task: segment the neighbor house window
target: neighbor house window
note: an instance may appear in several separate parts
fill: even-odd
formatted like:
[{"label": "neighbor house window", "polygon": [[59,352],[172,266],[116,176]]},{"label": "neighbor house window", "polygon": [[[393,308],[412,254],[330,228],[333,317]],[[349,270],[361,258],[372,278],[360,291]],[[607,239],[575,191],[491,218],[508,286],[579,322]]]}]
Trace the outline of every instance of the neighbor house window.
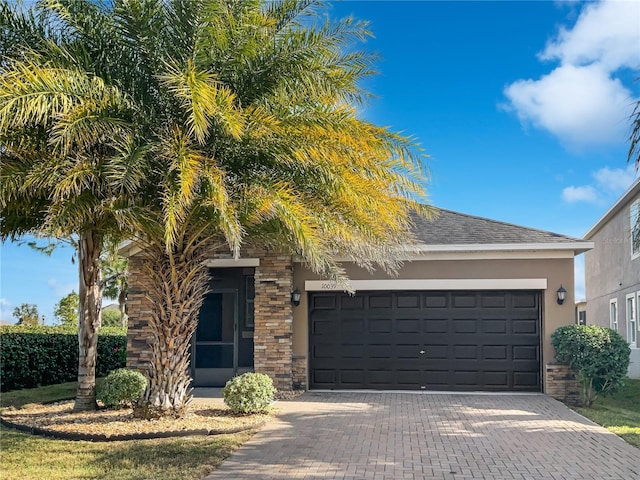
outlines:
[{"label": "neighbor house window", "polygon": [[630,221],[631,243],[632,257],[640,256],[640,199],[633,202],[630,208]]},{"label": "neighbor house window", "polygon": [[610,301],[610,328],[616,331],[618,331],[618,318],[617,299],[613,299],[611,300]]},{"label": "neighbor house window", "polygon": [[627,342],[635,344],[636,340],[637,320],[637,302],[636,295],[637,294],[633,293],[626,296],[626,310],[627,332]]},{"label": "neighbor house window", "polygon": [[578,312],[578,317],[579,322],[577,322],[581,325],[586,325],[586,311],[582,311]]}]

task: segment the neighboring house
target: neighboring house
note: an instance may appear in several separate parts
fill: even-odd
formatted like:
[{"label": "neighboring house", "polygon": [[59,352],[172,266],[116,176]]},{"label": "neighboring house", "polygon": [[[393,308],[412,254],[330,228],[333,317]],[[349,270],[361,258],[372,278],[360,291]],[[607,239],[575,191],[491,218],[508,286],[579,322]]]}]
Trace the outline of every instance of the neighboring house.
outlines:
[{"label": "neighboring house", "polygon": [[[561,235],[443,210],[435,221],[416,219],[415,235],[420,245],[397,254],[405,263],[395,278],[379,271],[371,273],[344,261],[355,295],[346,294],[339,285],[318,276],[290,256],[247,248],[237,261],[224,252],[211,252],[211,290],[203,305],[191,355],[192,374],[195,386],[222,385],[236,373],[253,370],[269,374],[279,389],[392,389],[486,391],[544,391],[544,365],[555,360],[549,336],[559,326],[574,323],[574,256],[591,248],[591,243]],[[130,258],[128,366],[144,369],[149,357],[146,312],[153,307],[145,296],[145,281],[135,244],[123,250]],[[567,298],[562,305],[556,300],[562,286]]]},{"label": "neighboring house", "polygon": [[606,326],[618,331],[629,342],[632,349],[629,376],[633,378],[640,378],[640,343],[638,311],[640,306],[640,244],[631,240],[638,237],[640,228],[640,179],[638,179],[596,223],[584,236],[585,240],[594,241],[595,247],[585,254],[585,273],[588,323]]},{"label": "neighboring house", "polygon": [[586,300],[580,300],[575,303],[575,323],[581,325],[587,325],[587,304]]}]

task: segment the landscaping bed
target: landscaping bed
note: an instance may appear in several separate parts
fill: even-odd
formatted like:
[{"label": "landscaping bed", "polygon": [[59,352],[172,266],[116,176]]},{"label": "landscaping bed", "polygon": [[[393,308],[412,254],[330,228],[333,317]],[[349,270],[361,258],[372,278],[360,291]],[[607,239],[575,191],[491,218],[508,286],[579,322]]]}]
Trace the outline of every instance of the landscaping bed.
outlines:
[{"label": "landscaping bed", "polygon": [[9,408],[3,409],[1,417],[4,424],[23,431],[67,439],[101,441],[139,439],[192,435],[204,435],[234,433],[262,426],[269,416],[264,414],[244,415],[235,415],[226,406],[198,405],[190,406],[186,417],[178,419],[166,418],[149,420],[133,418],[132,409],[105,409],[87,412],[73,412],[73,401],[63,401],[47,405],[37,404],[26,405],[21,408]]}]

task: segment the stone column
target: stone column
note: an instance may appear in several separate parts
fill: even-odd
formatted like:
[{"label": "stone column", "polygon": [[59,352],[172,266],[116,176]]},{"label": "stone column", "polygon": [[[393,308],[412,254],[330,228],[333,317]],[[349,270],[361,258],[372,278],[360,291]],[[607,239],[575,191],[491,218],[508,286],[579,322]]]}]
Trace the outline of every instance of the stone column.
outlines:
[{"label": "stone column", "polygon": [[254,306],[255,312],[254,325],[254,371],[268,375],[272,378],[277,389],[283,391],[292,391],[292,338],[293,314],[291,300],[292,280],[293,272],[291,256],[267,254],[260,258],[260,263],[255,272],[255,295]]},{"label": "stone column", "polygon": [[127,345],[127,354],[126,367],[138,370],[144,373],[148,367],[151,356],[148,340],[151,338],[151,330],[148,324],[148,319],[153,306],[150,301],[146,296],[148,292],[148,281],[147,277],[143,272],[141,256],[133,256],[129,258],[129,283],[130,287],[127,296],[128,322]]}]

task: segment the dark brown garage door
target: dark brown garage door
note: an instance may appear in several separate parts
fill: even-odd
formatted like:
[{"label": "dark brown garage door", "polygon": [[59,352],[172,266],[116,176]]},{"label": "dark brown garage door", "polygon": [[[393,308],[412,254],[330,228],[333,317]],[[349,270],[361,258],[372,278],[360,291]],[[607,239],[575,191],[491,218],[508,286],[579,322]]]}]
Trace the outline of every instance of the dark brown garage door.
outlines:
[{"label": "dark brown garage door", "polygon": [[333,292],[311,293],[310,298],[310,387],[317,389],[414,389],[476,391],[540,391],[540,293],[534,291],[364,292],[353,296]]}]

